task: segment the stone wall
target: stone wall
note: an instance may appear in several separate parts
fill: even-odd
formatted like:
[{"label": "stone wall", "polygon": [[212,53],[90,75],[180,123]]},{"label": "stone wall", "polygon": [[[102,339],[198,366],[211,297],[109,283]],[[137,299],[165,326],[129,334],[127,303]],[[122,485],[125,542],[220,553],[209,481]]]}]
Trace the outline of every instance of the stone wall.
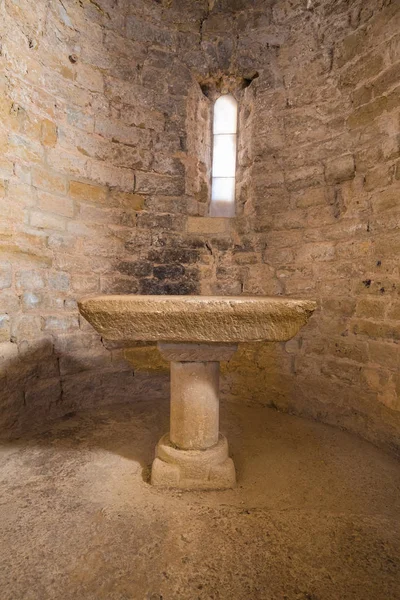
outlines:
[{"label": "stone wall", "polygon": [[[251,149],[248,160],[251,165],[243,209],[254,231],[262,231],[265,248],[253,268],[255,275],[245,291],[264,292],[265,281],[276,282],[273,292],[318,299],[320,310],[300,335],[283,347],[246,348],[227,368],[231,371],[230,392],[239,399],[247,398],[250,380],[253,398],[260,402],[268,401],[279,409],[292,411],[351,429],[374,441],[398,449],[400,416],[399,342],[400,338],[399,306],[400,276],[398,266],[400,199],[400,6],[398,2],[308,2],[277,2],[272,10],[272,24],[280,24],[284,36],[269,74],[254,61],[261,76],[251,86],[253,112],[251,133],[242,132]],[[258,368],[257,377],[252,376],[254,363]]]},{"label": "stone wall", "polygon": [[0,133],[2,152],[0,166],[1,185],[0,276],[0,421],[2,431],[26,426],[94,404],[125,401],[141,396],[166,394],[166,376],[135,374],[118,349],[108,349],[77,312],[77,298],[90,293],[195,293],[199,287],[199,250],[196,242],[185,242],[180,234],[185,229],[187,200],[185,196],[186,100],[193,77],[177,56],[186,52],[193,42],[192,23],[199,13],[188,1],[181,30],[168,19],[179,14],[176,9],[163,19],[163,7],[157,3],[135,2],[50,1],[38,0],[33,8],[31,1],[0,0]]},{"label": "stone wall", "polygon": [[[0,298],[1,373],[0,418],[4,430],[15,429],[87,406],[167,393],[167,374],[154,348],[139,345],[124,355],[120,349],[107,347],[78,314],[75,300],[86,293],[141,293],[284,294],[318,299],[320,310],[298,337],[285,345],[245,345],[225,368],[224,394],[232,400],[261,402],[348,428],[374,441],[396,447],[399,431],[399,271],[397,261],[400,170],[399,109],[399,50],[400,8],[397,2],[313,0],[155,1],[124,0],[38,1],[33,12],[29,0],[0,0],[0,136],[4,152],[0,160],[1,243]],[[208,218],[212,93],[223,81],[233,88],[240,104],[236,219]]]}]

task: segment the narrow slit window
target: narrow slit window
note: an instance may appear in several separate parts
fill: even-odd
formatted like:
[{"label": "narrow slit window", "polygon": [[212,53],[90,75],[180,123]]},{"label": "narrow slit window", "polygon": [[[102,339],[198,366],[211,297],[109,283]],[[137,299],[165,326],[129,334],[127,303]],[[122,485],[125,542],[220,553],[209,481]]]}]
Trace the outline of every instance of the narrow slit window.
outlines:
[{"label": "narrow slit window", "polygon": [[235,185],[237,142],[237,103],[234,97],[229,94],[219,96],[214,105],[213,128],[212,180],[210,212],[210,216],[225,217],[232,217],[235,213]]}]

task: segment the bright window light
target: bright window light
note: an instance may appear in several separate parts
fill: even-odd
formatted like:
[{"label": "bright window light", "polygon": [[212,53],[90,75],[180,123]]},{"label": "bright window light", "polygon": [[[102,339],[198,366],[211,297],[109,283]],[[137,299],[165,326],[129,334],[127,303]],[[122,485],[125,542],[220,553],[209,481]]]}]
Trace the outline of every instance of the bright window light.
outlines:
[{"label": "bright window light", "polygon": [[212,180],[212,187],[210,211],[210,216],[227,217],[232,217],[235,213],[235,182],[237,139],[237,103],[232,95],[228,94],[219,97],[214,104],[213,137]]}]

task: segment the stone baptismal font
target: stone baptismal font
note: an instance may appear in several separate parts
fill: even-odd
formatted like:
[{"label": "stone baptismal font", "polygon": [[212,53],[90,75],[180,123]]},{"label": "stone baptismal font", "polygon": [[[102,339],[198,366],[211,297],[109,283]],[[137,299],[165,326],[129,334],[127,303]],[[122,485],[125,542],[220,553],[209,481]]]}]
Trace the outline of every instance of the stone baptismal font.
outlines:
[{"label": "stone baptismal font", "polygon": [[156,341],[162,356],[171,363],[170,431],[162,437],[157,446],[151,474],[152,485],[190,489],[221,489],[233,487],[236,480],[234,463],[229,456],[227,439],[219,432],[219,363],[230,359],[240,342],[277,342],[290,340],[309,319],[316,306],[315,301],[278,297],[246,297],[166,296],[104,295],[81,299],[79,311],[105,340],[123,342],[128,348],[133,341]]}]

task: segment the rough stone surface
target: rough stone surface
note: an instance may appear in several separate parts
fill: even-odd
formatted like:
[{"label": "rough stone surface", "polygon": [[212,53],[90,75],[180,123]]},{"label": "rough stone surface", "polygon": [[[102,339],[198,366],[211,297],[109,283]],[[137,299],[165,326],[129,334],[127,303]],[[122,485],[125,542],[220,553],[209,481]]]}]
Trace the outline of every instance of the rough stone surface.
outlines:
[{"label": "rough stone surface", "polygon": [[[0,425],[3,431],[16,431],[82,406],[136,398],[138,379],[150,395],[166,387],[165,368],[156,350],[131,349],[132,365],[113,349],[107,349],[83,319],[78,321],[77,299],[86,294],[138,294],[281,295],[317,299],[320,310],[311,323],[288,346],[245,345],[224,368],[224,388],[227,398],[267,404],[344,427],[399,452],[400,411],[398,293],[400,150],[399,125],[399,2],[391,0],[309,0],[244,0],[131,2],[91,1],[36,2],[0,0],[0,313],[9,315],[3,328],[0,373]],[[208,219],[212,102],[219,89],[235,92],[240,104],[236,218],[223,221]],[[47,390],[59,390],[52,401],[41,403],[31,389],[33,379]]]},{"label": "rough stone surface", "polygon": [[227,342],[231,343],[255,341],[286,341],[292,338],[309,319],[316,307],[316,303],[311,300],[304,300],[264,297],[255,297],[159,296],[98,296],[82,299],[79,303],[79,311],[103,337],[109,340],[135,340],[167,342]]},{"label": "rough stone surface", "polygon": [[168,424],[168,400],[150,402],[144,394],[141,401],[69,415],[40,434],[1,444],[0,583],[2,600],[29,598],[44,600],[112,600],[139,599],[192,600],[305,599],[342,600],[396,600],[400,594],[399,556],[400,552],[400,477],[398,461],[370,444],[336,428],[291,416],[263,407],[230,404],[222,410],[222,430],[230,438],[230,449],[237,465],[238,485],[234,490],[198,492],[171,491],[150,486],[146,478],[156,442]]},{"label": "rough stone surface", "polygon": [[170,440],[177,448],[185,450],[204,450],[218,443],[219,427],[219,362],[193,362],[187,363],[171,362],[171,404],[170,427]]},{"label": "rough stone surface", "polygon": [[167,433],[158,443],[156,449],[156,457],[152,463],[151,474],[151,484],[158,487],[191,490],[223,490],[235,487],[236,481],[236,475],[234,463],[228,454],[228,444],[226,438],[221,434],[213,446],[202,450],[183,450],[175,447]]},{"label": "rough stone surface", "polygon": [[171,361],[170,368],[171,389],[170,394],[170,422],[169,433],[163,436],[156,448],[156,457],[152,464],[151,477],[152,484],[164,487],[173,487],[187,489],[226,489],[234,486],[236,481],[234,464],[228,453],[228,445],[226,439],[219,432],[219,373],[221,360],[229,360],[238,348],[234,345],[219,344],[157,343],[162,356]]},{"label": "rough stone surface", "polygon": [[215,343],[217,344],[195,343],[166,343],[158,342],[157,346],[162,357],[169,361],[190,362],[209,361],[229,361],[237,350],[238,345]]}]

